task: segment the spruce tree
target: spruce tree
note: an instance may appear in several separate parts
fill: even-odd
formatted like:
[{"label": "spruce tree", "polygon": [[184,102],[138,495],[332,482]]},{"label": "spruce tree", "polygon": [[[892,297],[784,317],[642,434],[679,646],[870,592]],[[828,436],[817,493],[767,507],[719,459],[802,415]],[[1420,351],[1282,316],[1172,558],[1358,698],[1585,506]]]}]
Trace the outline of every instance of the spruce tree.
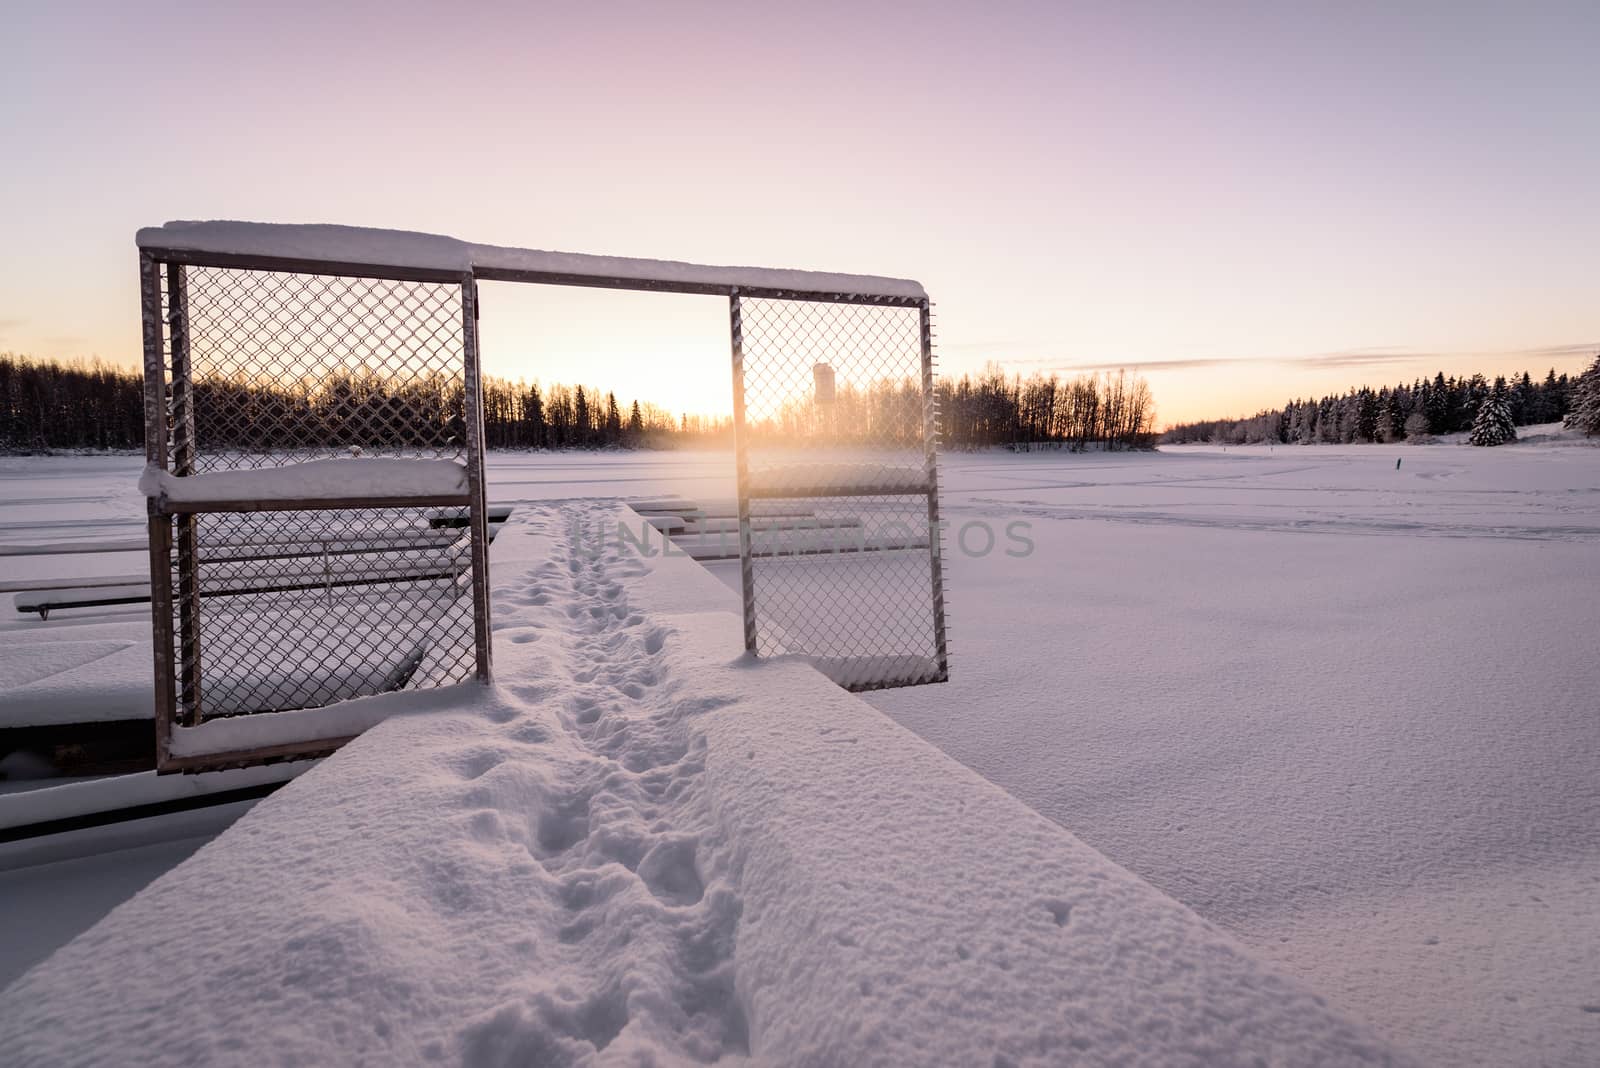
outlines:
[{"label": "spruce tree", "polygon": [[575,389],[574,410],[574,425],[573,432],[576,444],[583,446],[589,445],[592,429],[592,421],[590,407],[583,388],[579,386]]},{"label": "spruce tree", "polygon": [[1450,391],[1441,371],[1430,385],[1427,394],[1425,411],[1428,421],[1428,432],[1435,435],[1448,433],[1454,428],[1450,426]]},{"label": "spruce tree", "polygon": [[524,434],[524,444],[530,447],[542,447],[545,443],[545,421],[543,401],[537,383],[529,387],[523,402]]},{"label": "spruce tree", "polygon": [[1355,421],[1355,440],[1370,442],[1378,437],[1381,411],[1377,397],[1369,388],[1363,387],[1358,394]]},{"label": "spruce tree", "polygon": [[1503,382],[1497,382],[1494,388],[1478,406],[1470,436],[1470,443],[1475,446],[1495,446],[1516,440],[1516,433]]},{"label": "spruce tree", "polygon": [[1401,440],[1406,436],[1404,427],[1406,417],[1405,408],[1400,394],[1398,390],[1387,393],[1382,403],[1379,419],[1379,433],[1382,440],[1391,442]]},{"label": "spruce tree", "polygon": [[1600,435],[1600,354],[1593,363],[1570,387],[1569,394],[1570,406],[1564,422],[1565,426],[1591,436]]},{"label": "spruce tree", "polygon": [[1526,425],[1536,421],[1532,417],[1535,413],[1535,388],[1529,375],[1526,371],[1518,378],[1513,378],[1513,383],[1508,396],[1514,422],[1518,425]]},{"label": "spruce tree", "polygon": [[611,445],[619,444],[621,438],[622,426],[619,410],[614,393],[608,393],[604,423],[604,439],[606,444]]},{"label": "spruce tree", "polygon": [[1565,406],[1565,390],[1552,367],[1546,377],[1541,391],[1540,422],[1560,421],[1566,413]]},{"label": "spruce tree", "polygon": [[[1490,396],[1491,388],[1482,374],[1474,374],[1471,379],[1463,381],[1462,390],[1463,395],[1460,418],[1463,426],[1471,427],[1475,425],[1478,412]],[[1503,397],[1504,382],[1502,378],[1501,389]]]}]

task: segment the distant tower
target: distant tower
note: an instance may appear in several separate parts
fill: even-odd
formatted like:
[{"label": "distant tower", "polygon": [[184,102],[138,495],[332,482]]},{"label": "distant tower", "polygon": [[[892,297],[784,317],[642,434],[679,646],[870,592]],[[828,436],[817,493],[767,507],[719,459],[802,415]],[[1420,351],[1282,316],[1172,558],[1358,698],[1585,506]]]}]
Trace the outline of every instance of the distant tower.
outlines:
[{"label": "distant tower", "polygon": [[836,396],[835,373],[830,363],[823,362],[813,363],[814,389],[814,403],[818,415],[817,428],[826,436],[832,437],[836,431],[836,413],[835,404]]},{"label": "distant tower", "polygon": [[835,374],[831,364],[824,362],[818,362],[813,365],[813,370],[815,386],[815,402],[820,406],[831,406],[835,399]]}]

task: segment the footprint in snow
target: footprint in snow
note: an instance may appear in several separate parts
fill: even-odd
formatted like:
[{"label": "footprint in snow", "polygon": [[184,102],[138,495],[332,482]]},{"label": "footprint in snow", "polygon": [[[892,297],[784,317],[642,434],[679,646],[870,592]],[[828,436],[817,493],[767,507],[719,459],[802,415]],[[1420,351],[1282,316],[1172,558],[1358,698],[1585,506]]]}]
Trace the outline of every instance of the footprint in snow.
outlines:
[{"label": "footprint in snow", "polygon": [[1056,926],[1065,928],[1070,921],[1072,906],[1065,902],[1057,900],[1044,902],[1044,907],[1048,912]]},{"label": "footprint in snow", "polygon": [[506,756],[499,751],[487,749],[479,749],[455,756],[452,760],[452,767],[462,779],[471,781],[480,777],[504,761]]}]

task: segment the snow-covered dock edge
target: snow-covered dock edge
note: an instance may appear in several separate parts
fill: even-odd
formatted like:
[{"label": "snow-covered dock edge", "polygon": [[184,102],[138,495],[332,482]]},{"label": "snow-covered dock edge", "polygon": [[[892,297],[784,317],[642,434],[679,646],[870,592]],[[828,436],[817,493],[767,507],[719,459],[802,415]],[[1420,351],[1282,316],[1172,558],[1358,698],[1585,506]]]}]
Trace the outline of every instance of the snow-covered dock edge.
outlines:
[{"label": "snow-covered dock edge", "polygon": [[641,522],[620,506],[596,503],[527,510],[494,544],[496,685],[418,714],[395,715],[259,805],[235,826],[0,994],[0,1045],[21,1063],[112,1063],[131,1044],[153,1063],[353,1062],[363,1060],[562,1063],[647,1050],[698,1060],[746,1056],[758,1064],[1400,1063],[1382,1042],[1259,962],[1230,938],[800,662],[754,662],[739,654],[741,625],[727,589],[685,556],[640,558],[614,536],[617,522]]}]

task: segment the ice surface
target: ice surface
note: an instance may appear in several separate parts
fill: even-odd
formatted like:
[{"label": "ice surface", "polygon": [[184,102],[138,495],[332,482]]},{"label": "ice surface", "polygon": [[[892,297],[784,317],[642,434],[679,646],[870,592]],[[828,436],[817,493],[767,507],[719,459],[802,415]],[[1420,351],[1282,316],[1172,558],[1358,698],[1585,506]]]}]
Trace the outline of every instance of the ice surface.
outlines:
[{"label": "ice surface", "polygon": [[769,268],[711,266],[678,262],[557,252],[468,243],[451,237],[413,232],[315,224],[272,224],[232,221],[175,221],[158,228],[142,228],[136,236],[139,247],[454,271],[524,271],[603,279],[623,279],[724,287],[733,286],[815,292],[836,292],[920,299],[926,295],[921,285],[911,280]]},{"label": "ice surface", "polygon": [[464,495],[467,491],[466,467],[453,461],[371,457],[324,459],[273,467],[211,472],[181,477],[150,465],[139,479],[139,491],[146,496],[187,503],[240,500],[261,501],[312,499],[371,498]]},{"label": "ice surface", "polygon": [[796,661],[755,663],[736,655],[741,628],[727,592],[685,557],[639,559],[604,535],[622,517],[608,506],[569,504],[558,511],[521,511],[494,545],[498,685],[374,698],[402,710],[258,806],[230,830],[0,993],[0,1048],[23,1063],[94,1063],[137,1048],[146,1063],[318,1063],[446,1061],[470,1065],[616,1063],[903,1064],[1212,1063],[1397,1063],[1385,1047],[1294,983],[1278,978],[1220,932]]}]

